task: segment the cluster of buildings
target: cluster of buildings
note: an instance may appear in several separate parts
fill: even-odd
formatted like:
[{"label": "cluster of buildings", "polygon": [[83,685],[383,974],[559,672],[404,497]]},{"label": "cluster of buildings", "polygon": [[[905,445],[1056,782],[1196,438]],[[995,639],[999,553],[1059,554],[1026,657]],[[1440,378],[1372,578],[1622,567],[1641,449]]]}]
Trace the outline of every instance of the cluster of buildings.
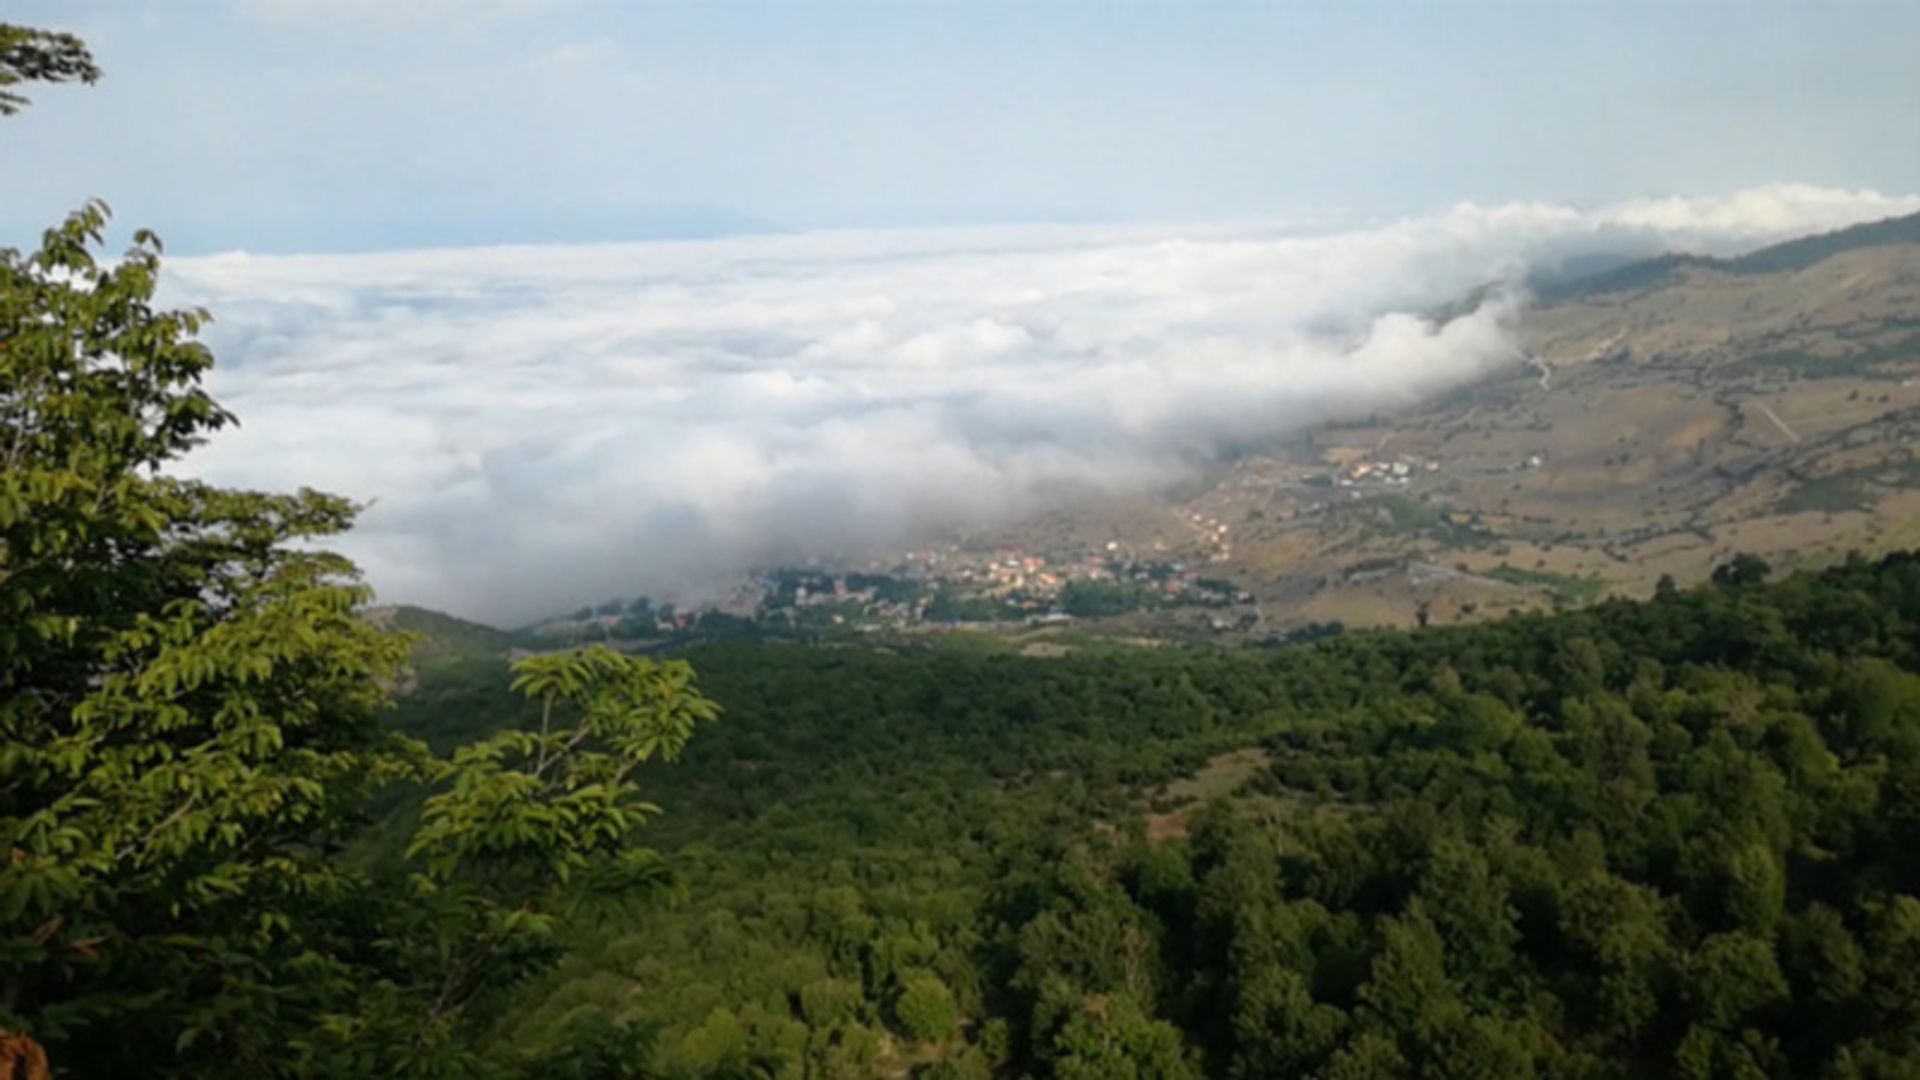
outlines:
[{"label": "cluster of buildings", "polygon": [[1187,514],[1188,522],[1198,534],[1198,538],[1209,562],[1215,563],[1228,561],[1232,556],[1229,524],[1214,517],[1198,512],[1191,512]]},{"label": "cluster of buildings", "polygon": [[1408,485],[1414,476],[1437,471],[1440,464],[1434,460],[1394,458],[1390,459],[1363,459],[1350,463],[1337,476],[1335,482],[1339,487],[1353,487],[1365,485]]},{"label": "cluster of buildings", "polygon": [[885,570],[851,573],[778,571],[767,577],[759,615],[795,623],[821,617],[836,625],[850,623],[901,626],[922,622],[1003,620],[1058,621],[1071,616],[1076,596],[1084,603],[1090,591],[1105,588],[1104,598],[1133,607],[1230,604],[1251,599],[1228,582],[1207,578],[1183,561],[1137,561],[1116,541],[1100,550],[1063,556],[1040,554],[1017,548],[970,550],[955,545],[907,553],[901,562]]},{"label": "cluster of buildings", "polygon": [[835,625],[847,624],[850,616],[856,621],[900,627],[922,619],[930,598],[918,589],[902,590],[895,579],[880,575],[813,574],[809,580],[793,585],[790,596],[778,583],[779,573],[769,576],[768,587],[761,593],[756,610],[756,617],[781,619],[793,626],[805,621],[823,621]]},{"label": "cluster of buildings", "polygon": [[1012,593],[1056,593],[1067,581],[1100,573],[1091,556],[1087,563],[1050,566],[1045,556],[1030,554],[1017,549],[1003,549],[970,558],[956,551],[946,565],[943,573],[930,574],[929,579],[949,584],[975,587],[990,594],[1003,596]]},{"label": "cluster of buildings", "polygon": [[[1186,559],[1169,558],[1162,543],[1142,555],[1114,540],[1092,550],[1043,554],[1015,547],[976,549],[953,544],[907,552],[900,561],[851,572],[818,568],[784,568],[744,578],[703,603],[683,605],[640,598],[608,602],[544,624],[536,630],[554,636],[641,639],[707,629],[703,621],[713,615],[792,629],[815,627],[904,628],[915,624],[963,621],[1063,621],[1079,614],[1110,614],[1143,608],[1186,606],[1222,607],[1252,599],[1225,580],[1207,578]],[[1183,516],[1212,546],[1202,558],[1215,562],[1227,556],[1227,524],[1194,512]]]}]

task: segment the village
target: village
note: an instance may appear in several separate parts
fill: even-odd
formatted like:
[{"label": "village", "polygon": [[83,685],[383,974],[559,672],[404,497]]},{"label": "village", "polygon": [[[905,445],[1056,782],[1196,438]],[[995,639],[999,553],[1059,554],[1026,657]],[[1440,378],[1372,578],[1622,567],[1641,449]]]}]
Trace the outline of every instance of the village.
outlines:
[{"label": "village", "polygon": [[1417,452],[1390,452],[1376,446],[1322,446],[1306,461],[1268,461],[1268,472],[1216,487],[1207,498],[1167,505],[1153,527],[1118,530],[1102,540],[1088,527],[1049,533],[1000,532],[965,535],[862,561],[828,561],[767,569],[700,590],[605,602],[529,628],[538,636],[562,639],[656,640],[693,635],[701,638],[815,633],[936,631],[964,626],[1005,629],[1054,626],[1152,613],[1192,612],[1180,621],[1213,633],[1269,627],[1252,591],[1232,579],[1246,569],[1235,561],[1235,539],[1270,543],[1274,530],[1355,503],[1393,520],[1381,526],[1386,532],[1432,520],[1450,520],[1436,491],[1461,476],[1536,472],[1547,465],[1541,450],[1465,467]]},{"label": "village", "polygon": [[[842,629],[864,631],[951,627],[963,624],[1060,625],[1083,619],[1173,608],[1226,608],[1253,603],[1252,595],[1224,578],[1210,577],[1189,562],[1152,552],[1139,555],[1116,540],[1092,550],[1042,553],[1009,546],[979,551],[955,543],[908,550],[895,561],[852,570],[822,566],[777,568],[737,582],[701,603],[684,603],[673,597],[613,600],[535,625],[532,632],[545,637],[643,639],[699,632],[709,634]],[[1195,522],[1224,544],[1226,524]]]}]

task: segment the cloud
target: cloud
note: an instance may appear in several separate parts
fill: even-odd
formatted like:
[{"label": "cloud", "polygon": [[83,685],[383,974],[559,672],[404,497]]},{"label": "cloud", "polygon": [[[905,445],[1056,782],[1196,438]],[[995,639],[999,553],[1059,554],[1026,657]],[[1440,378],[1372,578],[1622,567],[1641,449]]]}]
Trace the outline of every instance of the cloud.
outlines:
[{"label": "cloud", "polygon": [[214,392],[243,419],[189,462],[218,482],[277,489],[308,483],[374,503],[344,546],[386,596],[508,622],[610,595],[690,587],[769,562],[909,540],[939,528],[1012,514],[1067,496],[1148,490],[1184,476],[1226,448],[1326,419],[1411,403],[1513,361],[1514,297],[1503,295],[1442,326],[1415,315],[1537,261],[1600,249],[1652,249],[1674,242],[1723,253],[1814,229],[1919,209],[1920,200],[1782,186],[1713,199],[1645,201],[1586,211],[1548,204],[1461,206],[1433,216],[1331,231],[1256,224],[839,232],[693,242],[440,250],[357,256],[212,256],[170,262],[169,293],[216,312]]},{"label": "cloud", "polygon": [[1874,191],[1825,188],[1803,184],[1778,184],[1746,190],[1718,199],[1667,198],[1638,200],[1620,205],[1608,214],[1609,224],[1622,229],[1648,231],[1686,248],[1721,248],[1769,242],[1796,235],[1833,230],[1871,219],[1920,211],[1920,197],[1888,197]]}]

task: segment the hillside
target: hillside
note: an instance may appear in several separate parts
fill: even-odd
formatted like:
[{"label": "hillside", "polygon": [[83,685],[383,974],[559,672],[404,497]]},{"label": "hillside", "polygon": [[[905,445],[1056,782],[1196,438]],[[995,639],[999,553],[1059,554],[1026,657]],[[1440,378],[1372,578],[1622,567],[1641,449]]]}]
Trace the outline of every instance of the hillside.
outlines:
[{"label": "hillside", "polygon": [[1409,412],[1320,427],[1223,465],[1192,490],[1114,525],[1083,510],[995,532],[991,542],[1011,545],[1120,542],[1187,559],[1250,589],[1259,600],[1254,636],[1331,620],[1350,625],[1448,623],[1614,595],[1648,595],[1660,577],[1696,582],[1735,551],[1755,552],[1782,566],[1820,565],[1848,551],[1884,552],[1920,541],[1920,217],[1915,215],[1798,240],[1727,260],[1672,256],[1608,269],[1543,292],[1516,329],[1530,362]]},{"label": "hillside", "polygon": [[1804,270],[1830,257],[1875,247],[1920,244],[1920,213],[1855,226],[1777,244],[1731,259],[1674,253],[1614,266],[1601,266],[1586,274],[1564,274],[1535,292],[1539,299],[1551,305],[1597,296],[1678,284],[1688,269],[1700,269],[1728,275],[1760,275]]},{"label": "hillside", "polygon": [[477,655],[497,657],[515,644],[515,637],[506,631],[435,611],[408,605],[372,608],[367,616],[378,625],[416,636],[415,659],[447,657],[454,658]]},{"label": "hillside", "polygon": [[[538,1058],[576,1033],[624,1023],[644,1033],[648,1067],[670,1076],[928,1076],[1899,1076],[1920,1063],[1920,884],[1909,855],[1920,752],[1920,560],[1905,555],[1766,585],[1749,559],[1699,590],[1471,627],[1373,633],[1278,650],[1107,652],[1039,660],[977,649],[712,646],[688,654],[724,713],[674,766],[650,766],[642,783],[664,810],[644,831],[681,874],[682,904],[629,911],[580,928],[567,963],[523,994],[496,1039]],[[398,715],[405,728],[447,737],[536,718],[485,686],[445,684],[445,668]]]}]

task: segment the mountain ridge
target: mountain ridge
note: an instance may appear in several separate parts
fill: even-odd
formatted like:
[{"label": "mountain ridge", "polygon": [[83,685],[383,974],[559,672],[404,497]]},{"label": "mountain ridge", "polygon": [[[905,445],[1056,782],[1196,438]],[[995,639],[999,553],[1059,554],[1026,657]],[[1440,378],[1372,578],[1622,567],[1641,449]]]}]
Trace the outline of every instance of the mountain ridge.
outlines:
[{"label": "mountain ridge", "polygon": [[1837,254],[1871,247],[1920,243],[1920,212],[1860,224],[1776,243],[1736,257],[1719,257],[1683,252],[1669,252],[1590,273],[1573,275],[1557,282],[1545,282],[1533,290],[1541,303],[1558,303],[1611,293],[1671,284],[1682,270],[1694,268],[1736,275],[1768,274],[1806,269]]}]

